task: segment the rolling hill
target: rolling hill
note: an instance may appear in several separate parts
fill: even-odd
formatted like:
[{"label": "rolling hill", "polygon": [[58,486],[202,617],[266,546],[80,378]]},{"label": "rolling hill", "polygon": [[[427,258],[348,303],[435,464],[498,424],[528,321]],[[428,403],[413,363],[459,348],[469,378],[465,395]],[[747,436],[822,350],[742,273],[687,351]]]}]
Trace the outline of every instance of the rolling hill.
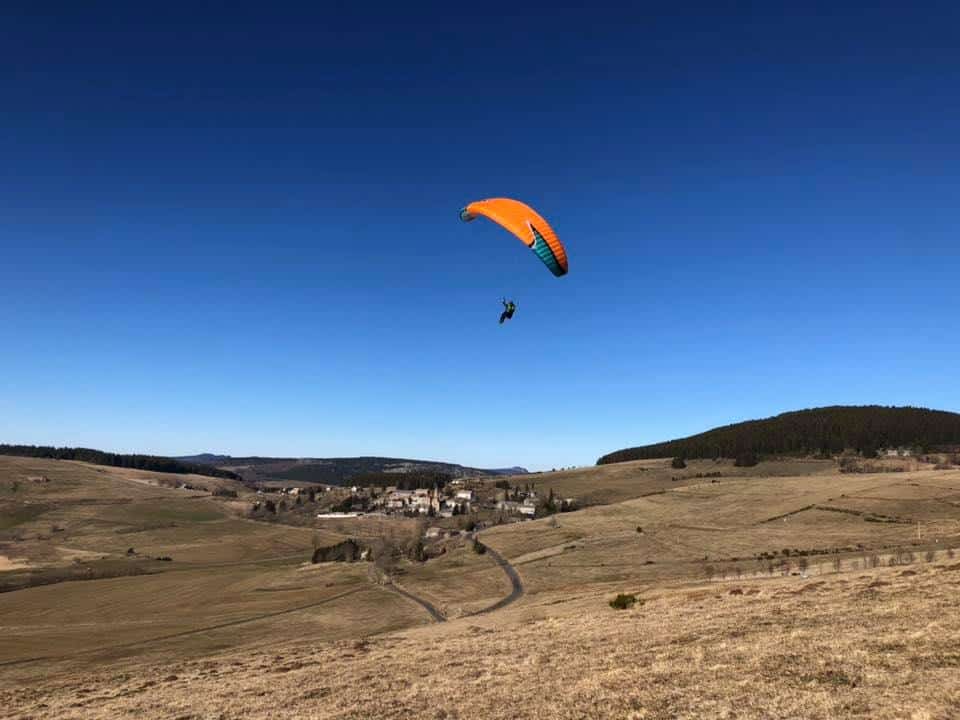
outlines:
[{"label": "rolling hill", "polygon": [[177,459],[161,456],[138,454],[121,454],[86,448],[80,448],[0,444],[0,455],[80,461],[98,465],[176,474],[192,474],[233,479],[240,479],[233,473],[219,468],[207,463],[195,463],[185,459]]},{"label": "rolling hill", "polygon": [[602,456],[598,461],[598,465],[634,460],[667,457],[704,458],[737,457],[744,453],[763,455],[832,455],[851,448],[869,456],[879,448],[892,447],[912,447],[925,452],[942,448],[954,449],[960,445],[960,414],[914,407],[854,406],[831,406],[790,412],[764,419],[747,421],[720,427],[692,436],[649,445],[619,450]]},{"label": "rolling hill", "polygon": [[527,474],[527,469],[520,467],[497,469],[484,469],[437,461],[382,457],[314,458],[275,458],[258,456],[240,457],[207,453],[177,457],[177,461],[216,468],[240,475],[247,484],[269,482],[319,483],[333,485],[349,484],[354,477],[382,473],[439,473],[455,477],[480,477]]},{"label": "rolling hill", "polygon": [[[96,571],[81,580],[0,593],[5,642],[0,643],[0,701],[14,718],[226,717],[409,718],[742,717],[953,718],[960,692],[956,670],[960,625],[955,611],[960,537],[960,466],[943,469],[910,457],[903,472],[843,474],[835,461],[794,459],[738,469],[728,461],[694,460],[680,473],[664,458],[534,476],[538,486],[608,502],[559,516],[483,529],[478,537],[517,571],[525,592],[516,602],[490,613],[471,614],[510,592],[493,558],[462,542],[428,563],[400,561],[395,581],[408,595],[374,581],[365,563],[309,563],[311,545],[338,539],[320,520],[313,530],[247,520],[234,514],[235,504],[256,495],[234,481],[193,477],[190,484],[231,483],[243,496],[234,500],[179,486],[176,476],[33,458],[0,458],[0,552],[10,564],[52,573],[56,567]],[[107,562],[142,567],[139,574],[97,574]],[[625,612],[609,607],[617,593],[633,593],[639,601]],[[409,596],[425,599],[441,610],[441,623]]]}]

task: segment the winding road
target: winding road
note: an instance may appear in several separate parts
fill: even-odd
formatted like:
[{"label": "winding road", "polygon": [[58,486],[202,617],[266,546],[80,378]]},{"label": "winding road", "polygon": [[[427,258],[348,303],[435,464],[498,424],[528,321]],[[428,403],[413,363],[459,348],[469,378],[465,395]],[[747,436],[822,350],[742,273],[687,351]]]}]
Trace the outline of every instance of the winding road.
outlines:
[{"label": "winding road", "polygon": [[[523,584],[519,574],[513,566],[502,555],[485,544],[486,552],[504,572],[511,583],[511,590],[509,594],[492,605],[464,616],[467,617],[490,613],[503,608],[518,600],[525,592]],[[408,591],[392,582],[383,586],[397,593],[419,605],[427,611],[435,622],[447,622],[446,618],[440,609],[427,600]],[[477,534],[468,536],[470,540],[479,541]]]},{"label": "winding road", "polygon": [[511,583],[511,593],[487,608],[483,609],[471,614],[473,615],[486,614],[503,608],[520,598],[524,593],[524,587],[518,572],[507,560],[496,551],[486,545],[486,551],[504,571]]},{"label": "winding road", "polygon": [[383,585],[393,591],[423,607],[431,616],[435,622],[445,622],[447,619],[438,608],[428,601],[413,594],[392,582]]}]

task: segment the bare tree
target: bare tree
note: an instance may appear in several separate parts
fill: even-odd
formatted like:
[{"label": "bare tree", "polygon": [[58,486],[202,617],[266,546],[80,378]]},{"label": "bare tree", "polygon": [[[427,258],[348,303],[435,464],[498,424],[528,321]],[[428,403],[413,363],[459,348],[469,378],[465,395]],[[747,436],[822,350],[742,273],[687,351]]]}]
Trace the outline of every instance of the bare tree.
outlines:
[{"label": "bare tree", "polygon": [[703,571],[705,576],[708,581],[712,581],[715,574],[715,568],[711,565],[708,564],[703,567]]},{"label": "bare tree", "polygon": [[833,558],[832,564],[835,572],[840,572],[842,565],[842,561],[839,555],[838,555]]},{"label": "bare tree", "polygon": [[925,554],[925,559],[927,563],[933,563],[936,558],[936,551],[933,549],[928,549]]}]

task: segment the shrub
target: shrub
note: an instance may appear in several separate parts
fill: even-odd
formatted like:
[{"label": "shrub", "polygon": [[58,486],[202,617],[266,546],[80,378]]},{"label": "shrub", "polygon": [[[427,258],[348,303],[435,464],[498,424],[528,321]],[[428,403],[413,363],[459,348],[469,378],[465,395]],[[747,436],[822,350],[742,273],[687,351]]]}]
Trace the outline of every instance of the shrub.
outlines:
[{"label": "shrub", "polygon": [[485,554],[487,549],[485,545],[478,541],[474,541],[472,548],[474,552],[480,555]]},{"label": "shrub", "polygon": [[926,562],[930,563],[934,561],[936,556],[935,550],[931,549],[925,553],[925,558]]},{"label": "shrub", "polygon": [[758,460],[756,454],[750,450],[739,454],[736,458],[734,465],[738,467],[751,467],[758,464]]},{"label": "shrub", "polygon": [[222,497],[238,498],[238,493],[234,490],[226,488],[218,487],[212,493],[213,496]]},{"label": "shrub", "polygon": [[671,467],[674,469],[685,469],[687,466],[685,461],[683,457],[677,456],[679,457],[674,457],[671,463]]},{"label": "shrub", "polygon": [[511,486],[508,480],[499,480],[494,483],[495,488],[506,490],[510,490]]},{"label": "shrub", "polygon": [[638,602],[637,597],[633,594],[625,594],[621,593],[608,603],[612,608],[622,610],[628,609]]}]

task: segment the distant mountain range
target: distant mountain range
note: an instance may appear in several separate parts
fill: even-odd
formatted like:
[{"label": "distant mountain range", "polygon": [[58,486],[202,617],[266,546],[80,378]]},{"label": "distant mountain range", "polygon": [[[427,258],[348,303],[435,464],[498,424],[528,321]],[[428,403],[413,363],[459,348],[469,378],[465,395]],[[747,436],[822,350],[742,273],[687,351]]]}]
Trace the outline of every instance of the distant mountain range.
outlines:
[{"label": "distant mountain range", "polygon": [[525,468],[519,467],[488,469],[470,467],[452,463],[425,460],[379,457],[327,458],[279,458],[256,456],[237,457],[208,453],[177,457],[180,462],[213,467],[239,475],[248,484],[264,482],[305,482],[338,485],[348,484],[354,477],[378,473],[402,473],[425,472],[441,473],[456,477],[515,475],[528,473]]},{"label": "distant mountain range", "polygon": [[869,455],[881,448],[910,447],[925,451],[954,450],[960,445],[960,414],[914,407],[856,406],[832,406],[790,412],[764,419],[747,421],[720,427],[689,437],[620,450],[605,455],[598,460],[598,465],[632,460],[682,456],[688,458],[737,457],[744,453],[767,455],[835,454],[850,449]]}]

